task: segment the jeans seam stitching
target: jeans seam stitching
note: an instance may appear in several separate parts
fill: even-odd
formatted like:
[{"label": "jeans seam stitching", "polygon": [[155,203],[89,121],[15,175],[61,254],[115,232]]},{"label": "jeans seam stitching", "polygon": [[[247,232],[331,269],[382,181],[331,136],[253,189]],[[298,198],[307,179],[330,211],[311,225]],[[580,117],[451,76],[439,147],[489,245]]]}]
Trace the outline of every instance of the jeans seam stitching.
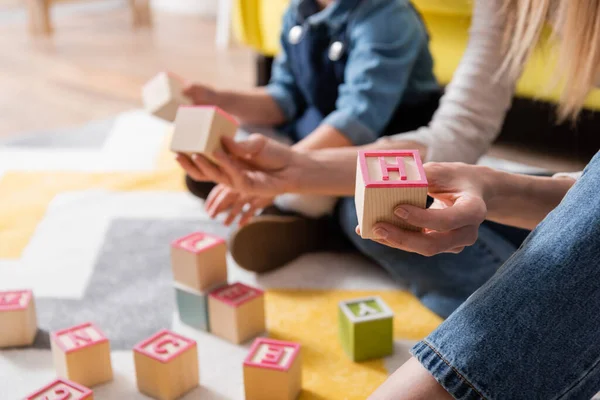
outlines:
[{"label": "jeans seam stitching", "polygon": [[597,368],[600,363],[600,359],[598,359],[590,368],[585,371],[585,373],[574,382],[566,389],[565,389],[563,393],[559,395],[556,399],[559,400],[565,397],[569,392],[571,390],[580,383],[596,368]]},{"label": "jeans seam stitching", "polygon": [[483,396],[465,377],[445,359],[437,349],[433,347],[430,343],[423,339],[423,343],[427,346],[446,364],[459,378],[462,381],[475,391],[480,398],[486,400],[486,397]]}]

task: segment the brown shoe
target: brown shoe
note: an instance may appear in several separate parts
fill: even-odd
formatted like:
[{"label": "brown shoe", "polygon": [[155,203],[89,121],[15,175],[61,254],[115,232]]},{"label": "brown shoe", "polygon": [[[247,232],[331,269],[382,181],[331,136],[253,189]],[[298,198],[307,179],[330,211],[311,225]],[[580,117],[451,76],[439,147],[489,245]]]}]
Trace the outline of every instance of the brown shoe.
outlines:
[{"label": "brown shoe", "polygon": [[232,256],[239,266],[247,270],[255,272],[266,272],[282,266],[292,261],[303,254],[322,250],[325,242],[326,222],[322,219],[316,220],[294,215],[281,215],[263,214],[254,218],[246,225],[238,229],[231,237],[229,246]]}]

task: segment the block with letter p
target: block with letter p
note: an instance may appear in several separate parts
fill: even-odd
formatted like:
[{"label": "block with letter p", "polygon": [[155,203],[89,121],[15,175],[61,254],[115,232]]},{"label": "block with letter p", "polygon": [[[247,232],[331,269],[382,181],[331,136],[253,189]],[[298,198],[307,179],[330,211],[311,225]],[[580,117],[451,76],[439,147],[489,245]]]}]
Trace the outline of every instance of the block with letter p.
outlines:
[{"label": "block with letter p", "polygon": [[338,315],[339,323],[339,332],[341,344],[348,356],[354,361],[361,361],[384,357],[393,353],[393,313],[379,296],[370,297],[340,302]]},{"label": "block with letter p", "polygon": [[74,327],[54,332],[51,339],[51,345],[54,363],[57,375],[88,387],[107,382],[113,379],[113,374],[110,355],[110,345],[108,340],[102,332],[93,323],[86,323]]},{"label": "block with letter p", "polygon": [[355,202],[359,227],[363,238],[369,239],[374,238],[372,231],[374,225],[379,222],[387,222],[402,228],[415,230],[415,228],[394,215],[395,207],[402,204],[407,204],[423,208],[426,206],[428,184],[418,150],[366,151],[360,150],[358,156],[356,179]]},{"label": "block with letter p", "polygon": [[93,392],[89,389],[74,382],[64,379],[59,378],[35,392],[26,397],[25,400],[94,400]]},{"label": "block with letter p", "polygon": [[246,400],[294,400],[301,392],[302,380],[300,349],[300,344],[258,337],[254,342],[244,363],[244,387]]},{"label": "block with letter p", "polygon": [[0,292],[0,348],[5,347],[22,346],[31,345],[35,338],[37,330],[37,322],[35,304],[32,291],[28,290],[20,290],[14,291]]},{"label": "block with letter p", "polygon": [[136,374],[137,386],[140,392],[159,400],[175,400],[199,385],[199,373],[197,345],[195,341],[187,338],[165,329],[160,331],[151,337],[145,340],[134,347],[134,359]]}]

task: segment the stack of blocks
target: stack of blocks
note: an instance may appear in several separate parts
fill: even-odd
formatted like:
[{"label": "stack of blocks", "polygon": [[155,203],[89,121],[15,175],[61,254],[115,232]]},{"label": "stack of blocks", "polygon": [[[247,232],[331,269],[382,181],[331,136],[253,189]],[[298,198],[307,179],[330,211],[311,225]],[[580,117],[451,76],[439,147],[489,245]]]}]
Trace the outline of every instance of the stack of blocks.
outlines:
[{"label": "stack of blocks", "polygon": [[403,221],[394,215],[394,210],[398,205],[407,204],[423,208],[426,206],[428,184],[418,150],[405,150],[393,151],[358,151],[355,197],[355,202],[359,226],[362,238],[369,239],[375,238],[372,232],[374,224],[381,222],[388,222],[401,228],[413,230],[418,229]]},{"label": "stack of blocks", "polygon": [[354,361],[363,361],[387,356],[393,353],[393,313],[378,295],[371,297],[340,302],[338,314],[340,342],[347,355]]},{"label": "stack of blocks", "polygon": [[223,239],[204,233],[196,232],[174,241],[171,248],[171,259],[175,284],[176,300],[181,321],[194,328],[210,332],[235,344],[243,343],[265,331],[264,294],[261,290],[239,283],[227,284],[226,244]]}]

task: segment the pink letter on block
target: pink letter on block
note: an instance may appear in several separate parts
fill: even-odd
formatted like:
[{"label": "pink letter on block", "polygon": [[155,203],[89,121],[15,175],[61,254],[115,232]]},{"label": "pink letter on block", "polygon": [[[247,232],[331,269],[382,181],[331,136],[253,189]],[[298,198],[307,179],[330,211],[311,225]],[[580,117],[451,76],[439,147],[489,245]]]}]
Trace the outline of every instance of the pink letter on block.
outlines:
[{"label": "pink letter on block", "polygon": [[83,400],[91,398],[92,394],[92,390],[73,382],[62,378],[56,380],[34,393],[25,398],[25,400]]},{"label": "pink letter on block", "polygon": [[237,307],[251,300],[263,295],[263,291],[240,283],[235,283],[220,288],[212,292],[210,296],[233,307]]},{"label": "pink letter on block", "polygon": [[244,363],[245,366],[251,366],[286,371],[291,367],[292,363],[298,355],[300,349],[300,345],[295,343],[263,338],[258,338],[254,342]]},{"label": "pink letter on block", "polygon": [[182,336],[165,329],[160,331],[148,339],[140,343],[134,347],[134,351],[141,353],[163,363],[167,363],[175,357],[192,347],[196,345],[195,341]]},{"label": "pink letter on block", "polygon": [[216,236],[200,232],[196,232],[179,239],[173,242],[172,245],[173,247],[177,247],[192,253],[199,253],[212,248],[220,244],[224,243],[224,239]]},{"label": "pink letter on block", "polygon": [[414,187],[427,187],[427,181],[418,150],[382,151],[367,151],[361,150],[359,153],[359,166],[364,182],[366,188]]},{"label": "pink letter on block", "polygon": [[55,343],[66,353],[108,341],[104,334],[93,323],[87,323],[59,331],[52,334]]},{"label": "pink letter on block", "polygon": [[0,292],[0,311],[8,311],[21,310],[26,309],[32,297],[32,292],[29,290],[19,290],[21,291]]}]

